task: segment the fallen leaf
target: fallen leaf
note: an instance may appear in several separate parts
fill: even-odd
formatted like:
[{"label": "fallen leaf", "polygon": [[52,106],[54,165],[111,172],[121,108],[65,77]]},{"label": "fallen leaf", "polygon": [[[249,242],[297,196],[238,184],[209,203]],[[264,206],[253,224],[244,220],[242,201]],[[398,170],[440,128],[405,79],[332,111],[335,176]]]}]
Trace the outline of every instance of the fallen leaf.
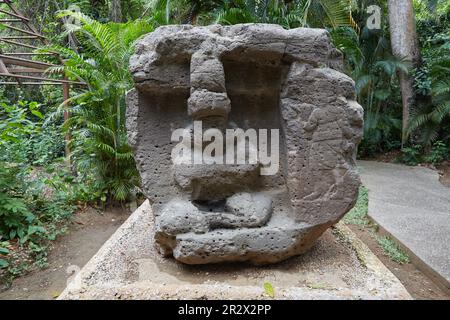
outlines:
[{"label": "fallen leaf", "polygon": [[275,296],[274,288],[273,287],[271,283],[267,282],[265,283],[264,284],[264,289],[266,293],[269,297],[274,298]]}]

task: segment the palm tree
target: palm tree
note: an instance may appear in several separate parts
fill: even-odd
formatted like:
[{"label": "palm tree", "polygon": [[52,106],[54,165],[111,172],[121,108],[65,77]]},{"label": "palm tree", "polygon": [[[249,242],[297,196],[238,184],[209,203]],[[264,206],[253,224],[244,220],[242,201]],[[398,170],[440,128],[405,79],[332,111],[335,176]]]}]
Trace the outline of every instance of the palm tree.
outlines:
[{"label": "palm tree", "polygon": [[282,25],[287,28],[297,27],[301,26],[306,27],[333,27],[354,25],[351,15],[351,11],[352,1],[350,0],[270,0],[157,0],[152,7],[152,12],[155,17],[159,17],[158,21],[163,24],[175,23],[204,24],[216,23],[225,24],[231,24],[256,22],[261,23],[273,23]]},{"label": "palm tree", "polygon": [[329,27],[336,28],[342,26],[356,26],[351,13],[353,6],[352,0],[303,0],[298,2],[301,6],[302,26],[307,27]]},{"label": "palm tree", "polygon": [[[417,65],[420,55],[416,30],[416,24],[413,4],[413,0],[388,0],[389,16],[392,52],[398,58],[406,58],[410,60],[413,66]],[[401,71],[400,75],[400,79],[402,95],[403,107],[402,144],[406,143],[409,118],[411,109],[414,104],[414,97],[413,80],[409,74]]]},{"label": "palm tree", "polygon": [[433,44],[436,48],[432,51],[432,56],[427,58],[430,62],[426,63],[426,67],[429,71],[429,77],[431,84],[431,103],[421,107],[412,113],[412,118],[409,124],[408,131],[409,136],[415,131],[420,128],[419,134],[419,140],[425,147],[429,148],[434,141],[438,138],[440,133],[442,140],[449,142],[450,138],[448,121],[450,118],[450,80],[448,76],[450,73],[450,30],[445,33],[436,35],[428,42],[437,42],[438,44]]},{"label": "palm tree", "polygon": [[[152,31],[152,27],[146,22],[139,20],[123,24],[108,23],[102,24],[82,14],[69,11],[62,11],[59,16],[73,16],[80,22],[82,26],[74,26],[70,31],[77,39],[80,44],[78,52],[61,46],[51,46],[44,50],[57,52],[65,59],[64,67],[50,67],[48,72],[64,72],[68,78],[81,80],[88,85],[78,94],[70,98],[71,118],[65,122],[64,128],[72,132],[72,159],[81,173],[87,176],[94,175],[94,181],[105,197],[112,200],[124,201],[129,197],[134,188],[139,182],[133,156],[127,141],[124,117],[125,113],[125,92],[132,87],[132,79],[127,67],[129,59],[133,51],[133,42],[142,35]],[[59,107],[49,121],[62,113],[62,106]]]},{"label": "palm tree", "polygon": [[[359,28],[349,27],[340,27],[331,31],[332,38],[335,45],[344,53],[346,70],[347,74],[355,80],[358,101],[365,109],[364,138],[360,148],[360,153],[370,154],[400,146],[402,124],[401,119],[401,110],[397,107],[400,103],[398,74],[408,71],[409,65],[405,59],[401,59],[392,55],[387,28],[380,30],[370,30],[366,27]],[[354,8],[354,18],[361,26],[365,26],[366,14],[366,8],[363,3]]]}]

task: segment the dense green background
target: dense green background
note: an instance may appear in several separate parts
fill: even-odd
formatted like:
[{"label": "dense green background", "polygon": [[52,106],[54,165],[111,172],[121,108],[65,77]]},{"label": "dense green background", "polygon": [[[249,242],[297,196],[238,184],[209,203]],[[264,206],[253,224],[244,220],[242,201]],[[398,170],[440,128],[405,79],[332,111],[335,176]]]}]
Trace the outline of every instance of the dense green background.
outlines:
[{"label": "dense green background", "polygon": [[[0,86],[0,268],[8,269],[11,276],[17,275],[30,267],[13,265],[8,255],[12,246],[25,248],[37,263],[44,260],[46,244],[60,233],[71,213],[82,203],[99,206],[115,205],[135,199],[139,194],[139,179],[132,154],[126,138],[124,120],[125,108],[124,93],[133,86],[127,67],[135,40],[161,25],[185,23],[203,25],[215,23],[224,24],[255,22],[279,24],[286,28],[305,27],[319,27],[328,29],[335,45],[345,54],[345,71],[355,80],[358,98],[365,111],[364,139],[359,149],[359,156],[368,157],[391,151],[398,151],[398,160],[412,165],[422,162],[438,163],[449,157],[450,137],[450,3],[445,0],[415,0],[416,22],[422,59],[417,68],[412,68],[407,60],[392,55],[389,37],[388,12],[386,1],[324,0],[208,0],[110,0],[15,0],[16,5],[53,44],[40,50],[57,51],[66,61],[65,66],[50,69],[49,74],[63,71],[70,79],[86,81],[87,87],[76,87],[71,91],[70,107],[71,119],[63,122],[62,90],[54,86],[30,87]],[[417,100],[408,129],[408,144],[401,148],[402,108],[398,72],[407,72],[413,77]],[[382,9],[382,30],[369,30],[365,25],[368,17],[366,7],[377,3]],[[71,132],[71,150],[70,167],[64,157],[64,135]],[[2,42],[2,51],[13,49]],[[78,22],[65,27],[63,21]],[[73,5],[80,9],[79,13],[65,9],[74,9]],[[0,27],[1,35],[9,31]]]}]

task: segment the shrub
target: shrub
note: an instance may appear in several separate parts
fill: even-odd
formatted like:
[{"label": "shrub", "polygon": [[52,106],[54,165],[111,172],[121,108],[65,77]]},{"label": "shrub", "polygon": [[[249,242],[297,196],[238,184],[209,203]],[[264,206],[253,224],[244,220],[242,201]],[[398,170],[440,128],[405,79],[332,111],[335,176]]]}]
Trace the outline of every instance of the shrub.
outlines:
[{"label": "shrub", "polygon": [[397,160],[402,163],[412,166],[416,165],[422,162],[422,146],[420,145],[414,145],[412,146],[403,148],[401,151],[402,153],[398,158]]},{"label": "shrub", "polygon": [[443,161],[448,158],[449,154],[450,151],[448,146],[441,141],[436,141],[433,145],[433,146],[429,154],[425,158],[426,161],[435,164],[439,163]]},{"label": "shrub", "polygon": [[[62,226],[73,212],[75,208],[69,201],[67,194],[62,191],[52,188],[48,181],[52,179],[50,175],[45,176],[39,168],[32,167],[32,164],[43,163],[54,158],[52,143],[48,140],[49,146],[45,146],[43,141],[37,139],[43,134],[42,121],[43,115],[39,112],[40,105],[34,102],[21,102],[11,105],[0,103],[0,231],[0,269],[7,269],[9,275],[16,276],[28,268],[26,259],[22,260],[17,257],[17,248],[23,248],[24,256],[31,255],[35,261],[43,264],[45,260],[47,241],[53,240],[65,230]],[[10,249],[13,243],[15,250]]]}]

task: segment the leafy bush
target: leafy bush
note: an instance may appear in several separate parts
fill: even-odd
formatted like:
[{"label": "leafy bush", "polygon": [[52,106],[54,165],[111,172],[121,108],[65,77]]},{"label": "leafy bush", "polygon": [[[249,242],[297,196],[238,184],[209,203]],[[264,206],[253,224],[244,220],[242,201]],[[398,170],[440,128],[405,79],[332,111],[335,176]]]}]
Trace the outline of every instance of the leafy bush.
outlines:
[{"label": "leafy bush", "polygon": [[173,1],[165,0],[157,0],[149,3],[149,7],[151,14],[151,19],[158,24],[188,24],[201,25],[216,24],[263,23],[277,24],[286,28],[307,27],[326,27],[351,26],[353,22],[350,14],[353,3],[346,0],[318,0],[312,1],[308,0],[288,1],[267,0],[263,1],[253,0],[231,0],[209,1],[177,0]]},{"label": "leafy bush", "polygon": [[67,202],[71,204],[97,204],[100,200],[103,204],[106,200],[106,194],[100,186],[96,184],[95,176],[90,176],[86,174],[75,176],[70,172],[66,166],[65,166],[57,162],[45,167],[45,171],[40,179],[47,187],[53,189],[57,196],[66,199]]},{"label": "leafy bush", "polygon": [[418,143],[423,144],[425,152],[429,150],[434,141],[440,140],[449,147],[450,145],[450,81],[448,76],[450,72],[450,6],[444,1],[434,1],[434,5],[430,8],[425,6],[419,7],[418,24],[417,22],[423,64],[414,71],[415,88],[416,92],[419,96],[420,103],[413,112],[408,131],[409,135]]},{"label": "leafy bush", "polygon": [[0,118],[2,121],[0,127],[0,148],[1,152],[0,171],[0,239],[12,239],[17,236],[22,239],[39,231],[33,224],[35,217],[29,209],[25,199],[25,193],[26,187],[25,178],[29,170],[23,157],[25,157],[23,140],[28,135],[30,135],[36,131],[36,125],[32,121],[28,119],[29,113],[41,116],[34,103],[9,106],[2,102],[0,112]]},{"label": "leafy bush", "polygon": [[6,255],[9,254],[9,250],[7,247],[8,242],[0,242],[0,269],[5,268],[9,266],[9,262],[6,259]]},{"label": "leafy bush", "polygon": [[28,148],[29,155],[28,157],[30,162],[34,165],[39,166],[43,166],[52,162],[53,161],[63,157],[64,155],[65,144],[64,137],[60,129],[54,125],[52,126],[45,126],[30,138],[29,143],[29,150]]},{"label": "leafy bush", "polygon": [[35,140],[42,134],[42,115],[39,110],[40,106],[34,102],[20,102],[14,105],[0,104],[0,236],[0,269],[7,268],[10,275],[17,275],[27,268],[27,263],[21,262],[14,256],[18,252],[8,249],[13,243],[17,247],[24,247],[26,252],[33,256],[35,260],[42,263],[45,259],[46,245],[47,240],[54,240],[56,236],[64,231],[63,225],[75,209],[68,200],[67,194],[55,190],[47,182],[49,175],[45,180],[39,169],[30,165],[53,159],[54,155],[52,151],[48,151],[47,146],[40,145],[44,142]]},{"label": "leafy bush", "polygon": [[25,200],[24,188],[25,188],[24,179],[24,172],[21,172],[19,167],[10,165],[5,163],[0,163],[0,238],[6,240],[18,237],[21,239],[27,239],[31,235],[41,230],[34,225],[35,220],[35,216],[30,210]]},{"label": "leafy bush", "polygon": [[403,148],[401,151],[401,155],[399,156],[397,160],[402,163],[404,163],[411,166],[414,166],[422,162],[422,146],[420,145],[414,145],[412,146]]},{"label": "leafy bush", "polygon": [[414,145],[406,147],[401,150],[401,155],[397,158],[398,161],[412,166],[417,165],[423,162],[429,162],[435,164],[439,163],[443,161],[448,158],[449,154],[449,147],[441,141],[436,141],[429,152],[424,151],[423,145]]},{"label": "leafy bush", "polygon": [[0,119],[5,122],[0,126],[0,135],[2,151],[0,154],[0,161],[12,161],[19,164],[23,164],[27,163],[35,165],[44,165],[64,155],[64,138],[59,129],[54,126],[43,126],[42,123],[44,117],[40,111],[42,106],[36,102],[19,101],[15,104],[0,103]]},{"label": "leafy bush", "polygon": [[441,162],[445,160],[449,156],[450,152],[449,147],[441,141],[436,141],[433,145],[433,146],[429,154],[429,155],[426,156],[425,160],[434,164],[440,163]]},{"label": "leafy bush", "polygon": [[428,146],[434,141],[440,137],[450,143],[450,137],[448,129],[450,128],[450,80],[447,78],[450,71],[450,29],[447,33],[435,35],[428,40],[430,49],[424,52],[424,65],[421,69],[416,70],[415,87],[418,93],[430,96],[429,100],[425,100],[414,113],[409,128],[409,134],[418,133],[419,140],[423,145]]}]

